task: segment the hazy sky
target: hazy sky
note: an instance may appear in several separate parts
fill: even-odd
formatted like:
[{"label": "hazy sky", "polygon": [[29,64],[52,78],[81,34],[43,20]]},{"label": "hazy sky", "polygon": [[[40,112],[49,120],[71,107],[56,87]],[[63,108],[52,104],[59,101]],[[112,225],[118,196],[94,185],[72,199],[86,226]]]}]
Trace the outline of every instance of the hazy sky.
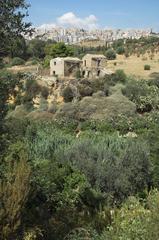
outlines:
[{"label": "hazy sky", "polygon": [[105,28],[149,28],[151,27],[159,32],[159,0],[95,0],[27,0],[31,5],[29,12],[29,19],[33,24],[35,26],[39,26],[43,24],[51,24],[56,25],[81,27],[90,28],[100,27]]}]

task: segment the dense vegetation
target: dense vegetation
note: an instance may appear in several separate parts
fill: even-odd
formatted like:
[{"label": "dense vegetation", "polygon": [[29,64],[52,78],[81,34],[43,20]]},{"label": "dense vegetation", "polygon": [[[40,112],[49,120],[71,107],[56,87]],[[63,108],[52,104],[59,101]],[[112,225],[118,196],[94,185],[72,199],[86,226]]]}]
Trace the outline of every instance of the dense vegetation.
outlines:
[{"label": "dense vegetation", "polygon": [[[108,99],[120,82],[123,94],[135,104],[137,110],[132,116],[117,114],[114,118],[110,117],[99,120],[75,118],[72,114],[67,117],[68,111],[66,107],[66,118],[42,120],[35,121],[29,118],[16,116],[6,117],[7,111],[11,111],[7,102],[9,94],[14,94],[17,101],[22,101],[27,111],[32,111],[33,107],[32,102],[34,95],[40,91],[47,97],[46,90],[40,89],[36,81],[27,77],[25,88],[25,94],[19,97],[19,90],[15,91],[15,86],[21,89],[20,79],[25,75],[15,75],[1,71],[1,105],[4,109],[1,116],[1,140],[3,144],[1,148],[1,177],[0,190],[1,208],[0,213],[1,239],[75,239],[94,239],[98,240],[109,239],[158,239],[158,229],[159,173],[158,155],[159,151],[159,115],[158,111],[159,97],[157,80],[140,81],[128,78],[123,72],[119,71],[110,78],[95,80],[90,84],[88,80],[81,80],[84,88],[88,86],[92,89],[92,94],[101,94],[94,99]],[[66,104],[72,104],[74,96],[70,87],[65,92]],[[88,88],[83,96],[79,99],[79,103],[89,96],[91,98]],[[106,81],[108,92],[103,92]]]},{"label": "dense vegetation", "polygon": [[[48,88],[39,84],[34,76],[30,74],[15,74],[8,72],[2,63],[0,73],[0,239],[5,240],[81,240],[85,239],[96,240],[158,240],[159,236],[159,79],[157,74],[147,81],[127,76],[122,70],[118,70],[113,74],[100,79],[79,79],[64,88],[62,92],[64,103],[60,104],[54,103],[48,109],[47,98],[50,92]],[[61,43],[44,42],[36,39],[29,42],[25,42],[22,34],[30,32],[30,25],[23,23],[24,14],[16,16],[18,8],[28,8],[24,1],[0,1],[2,9],[1,22],[3,19],[3,27],[0,33],[4,40],[10,35],[10,49],[4,49],[4,41],[0,41],[0,48],[3,52],[3,62],[8,56],[12,57],[13,65],[22,63],[21,58],[25,60],[31,57],[35,59],[42,59],[46,65],[49,57],[76,55],[78,49],[78,55],[82,56],[89,49],[71,48]],[[142,42],[148,47],[156,44],[156,39],[127,40],[125,46],[123,41],[118,41],[113,44],[113,51],[106,48],[92,49],[98,52],[102,51],[113,54],[115,49],[118,54],[126,54],[128,49],[139,44],[143,47]],[[42,98],[38,111],[34,105],[34,99],[38,94]],[[13,21],[19,34],[18,39],[13,38],[15,31],[11,32]],[[9,27],[4,29],[4,22],[7,17]],[[3,11],[7,8],[9,12]]]}]

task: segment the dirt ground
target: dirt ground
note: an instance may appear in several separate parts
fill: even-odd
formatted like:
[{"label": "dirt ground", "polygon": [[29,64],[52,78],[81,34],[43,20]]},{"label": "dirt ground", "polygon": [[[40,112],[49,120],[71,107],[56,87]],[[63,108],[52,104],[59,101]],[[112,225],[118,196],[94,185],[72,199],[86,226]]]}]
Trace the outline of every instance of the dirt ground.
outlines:
[{"label": "dirt ground", "polygon": [[[112,70],[114,71],[118,69],[123,69],[125,73],[129,75],[133,75],[138,76],[142,78],[149,78],[154,73],[159,74],[159,54],[156,54],[152,60],[150,58],[148,55],[145,55],[140,57],[134,56],[134,55],[127,58],[124,56],[118,55],[116,60],[112,60],[107,62],[107,68]],[[144,65],[149,65],[151,66],[151,70],[149,71],[144,70]]]}]

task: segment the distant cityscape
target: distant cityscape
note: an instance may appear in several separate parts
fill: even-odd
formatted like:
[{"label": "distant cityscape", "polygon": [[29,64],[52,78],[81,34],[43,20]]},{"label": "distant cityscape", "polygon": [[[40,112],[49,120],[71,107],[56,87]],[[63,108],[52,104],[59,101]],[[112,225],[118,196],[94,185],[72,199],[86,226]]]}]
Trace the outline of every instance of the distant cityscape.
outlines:
[{"label": "distant cityscape", "polygon": [[101,41],[110,42],[120,39],[138,39],[142,37],[147,37],[152,35],[159,36],[157,33],[153,33],[151,29],[145,30],[129,29],[131,30],[113,29],[108,29],[102,30],[104,29],[89,30],[74,28],[70,28],[54,27],[49,29],[45,28],[39,28],[36,28],[34,33],[31,38],[38,38],[42,40],[53,40],[57,42],[64,42],[68,44],[75,44],[79,43],[83,41],[92,40],[97,40]]}]

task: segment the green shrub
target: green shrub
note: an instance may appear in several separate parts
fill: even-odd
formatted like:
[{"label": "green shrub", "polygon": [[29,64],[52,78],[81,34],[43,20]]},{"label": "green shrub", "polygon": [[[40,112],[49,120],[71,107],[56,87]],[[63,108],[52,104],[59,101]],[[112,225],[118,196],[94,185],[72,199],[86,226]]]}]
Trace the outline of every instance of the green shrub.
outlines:
[{"label": "green shrub", "polygon": [[105,94],[105,96],[109,96],[109,86],[106,82],[104,85],[104,89],[103,90]]},{"label": "green shrub", "polygon": [[124,52],[126,53],[124,54],[127,59],[129,57],[129,53],[128,52]]},{"label": "green shrub", "polygon": [[88,96],[92,96],[93,92],[93,90],[90,86],[80,85],[79,88],[79,92],[82,98],[83,97]]},{"label": "green shrub", "polygon": [[44,68],[48,68],[50,65],[50,61],[52,58],[52,57],[47,55],[44,59],[43,64],[43,65]]},{"label": "green shrub", "polygon": [[25,83],[24,90],[25,91],[24,100],[23,98],[24,102],[26,102],[32,100],[40,91],[40,87],[37,82],[34,78],[29,78],[31,79],[27,79]]},{"label": "green shrub", "polygon": [[98,79],[93,79],[90,84],[91,88],[92,88],[94,93],[99,91],[103,91],[107,88],[108,90],[109,86],[110,84],[111,86],[112,76],[108,75],[105,76],[105,77]]},{"label": "green shrub", "polygon": [[82,78],[81,77],[81,73],[79,69],[75,74],[75,77],[78,79]]},{"label": "green shrub", "polygon": [[25,63],[26,62],[22,59],[18,57],[16,57],[12,59],[11,65],[13,66],[20,65],[24,65]]},{"label": "green shrub", "polygon": [[125,48],[123,46],[119,46],[121,47],[118,47],[116,51],[117,53],[117,54],[121,55],[125,53]]},{"label": "green shrub", "polygon": [[4,68],[5,65],[3,59],[4,58],[0,58],[0,69]]},{"label": "green shrub", "polygon": [[37,65],[38,64],[38,60],[32,60],[31,63],[31,65]]},{"label": "green shrub", "polygon": [[41,92],[41,96],[45,99],[47,99],[49,94],[49,91],[47,87],[43,86],[42,85],[40,90]]},{"label": "green shrub", "polygon": [[129,197],[127,201],[123,204],[121,208],[117,210],[116,214],[113,214],[113,220],[111,225],[108,230],[104,232],[99,240],[106,240],[104,239],[113,240],[122,240],[131,239],[138,240],[136,239],[145,240],[158,240],[159,232],[159,223],[158,225],[159,217],[159,210],[158,206],[159,198],[159,193],[157,190],[153,190],[155,191],[150,192],[148,198],[145,200],[146,204],[144,204],[138,199],[134,197]]},{"label": "green shrub", "polygon": [[74,96],[74,94],[72,88],[69,86],[68,86],[63,90],[62,95],[63,97],[65,102],[71,102],[73,100]]},{"label": "green shrub", "polygon": [[39,110],[42,111],[47,111],[48,109],[48,103],[46,99],[42,97],[41,97],[39,102],[40,106],[39,104]]},{"label": "green shrub", "polygon": [[56,113],[56,118],[59,119],[63,117],[71,118],[76,120],[83,121],[89,119],[103,120],[103,119],[107,120],[119,115],[122,114],[127,116],[134,115],[136,108],[135,104],[127,99],[121,92],[121,90],[116,91],[115,93],[109,96],[105,96],[107,89],[105,89],[105,95],[104,92],[102,91],[96,93],[98,94],[93,94],[93,96],[84,97],[81,101],[75,103],[71,103],[63,104],[61,105]]},{"label": "green shrub", "polygon": [[58,108],[58,107],[56,102],[52,102],[49,106],[48,108],[48,112],[51,113],[55,114]]},{"label": "green shrub", "polygon": [[118,71],[117,69],[115,73],[112,77],[112,82],[114,82],[114,84],[121,82],[121,83],[125,83],[127,79],[127,77],[124,71],[120,69]]},{"label": "green shrub", "polygon": [[141,80],[137,81],[136,79],[131,79],[127,84],[125,88],[123,89],[122,90],[123,94],[136,104],[137,111],[140,113],[147,112],[149,112],[154,109],[158,109],[159,105],[159,92],[158,87],[154,85],[150,86],[149,86],[147,81],[145,80]]},{"label": "green shrub", "polygon": [[106,56],[108,60],[112,60],[116,59],[116,52],[112,49],[108,49],[106,52]]},{"label": "green shrub", "polygon": [[131,194],[134,194],[146,188],[149,182],[151,169],[149,160],[148,156],[149,152],[145,143],[141,143],[135,139],[127,139],[119,138],[116,136],[111,137],[103,136],[98,135],[93,137],[90,132],[90,136],[80,139],[76,141],[67,149],[63,153],[60,157],[62,162],[69,163],[73,166],[77,168],[84,174],[85,174],[91,185],[104,192],[108,202],[121,201]]},{"label": "green shrub", "polygon": [[144,70],[148,71],[151,70],[151,66],[149,65],[145,65],[144,68]]},{"label": "green shrub", "polygon": [[150,79],[149,81],[149,85],[152,86],[153,86],[153,85],[158,87],[159,89],[159,78],[153,78],[155,79]]},{"label": "green shrub", "polygon": [[36,65],[39,63],[40,63],[40,59],[33,57],[34,58],[30,58],[26,63],[27,66]]},{"label": "green shrub", "polygon": [[79,228],[73,229],[66,237],[65,235],[65,240],[82,240],[86,239],[91,240],[99,240],[98,235],[95,230],[91,229],[89,229],[82,227],[83,228]]}]

